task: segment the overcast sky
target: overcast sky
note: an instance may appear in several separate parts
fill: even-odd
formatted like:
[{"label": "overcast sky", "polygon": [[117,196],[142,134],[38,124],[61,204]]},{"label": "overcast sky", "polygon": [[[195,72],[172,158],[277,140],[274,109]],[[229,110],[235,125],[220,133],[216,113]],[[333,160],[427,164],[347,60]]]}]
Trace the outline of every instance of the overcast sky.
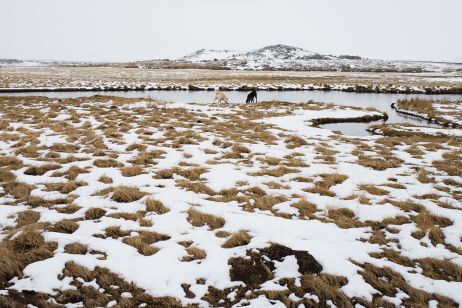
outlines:
[{"label": "overcast sky", "polygon": [[321,1],[297,0],[77,0],[0,0],[0,58],[117,61],[179,57],[202,48],[248,50],[279,43],[297,46],[320,53],[337,55],[344,54],[358,55],[371,58],[429,60],[462,62],[462,0],[325,0]]}]

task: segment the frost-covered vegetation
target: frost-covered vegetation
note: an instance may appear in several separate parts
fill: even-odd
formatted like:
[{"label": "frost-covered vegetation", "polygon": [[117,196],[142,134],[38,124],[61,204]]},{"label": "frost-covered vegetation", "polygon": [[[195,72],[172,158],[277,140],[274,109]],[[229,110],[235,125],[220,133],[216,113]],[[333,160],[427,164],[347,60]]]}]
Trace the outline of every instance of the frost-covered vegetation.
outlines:
[{"label": "frost-covered vegetation", "polygon": [[454,136],[413,133],[405,137],[348,137],[309,125],[321,118],[345,118],[381,115],[375,111],[310,102],[297,104],[269,102],[247,105],[217,105],[170,103],[115,97],[96,97],[57,100],[43,97],[0,97],[0,306],[27,305],[55,307],[60,305],[126,307],[198,305],[202,306],[287,305],[352,307],[356,304],[367,306],[456,306],[462,304],[462,139]]},{"label": "frost-covered vegetation", "polygon": [[427,94],[462,94],[462,75],[458,73],[415,73],[411,74],[397,73],[315,72],[311,71],[243,71],[221,70],[191,69],[157,69],[110,67],[40,67],[30,68],[0,68],[0,92],[37,91],[60,91],[139,90],[213,90],[219,88],[226,90],[248,91],[254,88],[258,90],[314,90],[368,93],[404,93]]}]

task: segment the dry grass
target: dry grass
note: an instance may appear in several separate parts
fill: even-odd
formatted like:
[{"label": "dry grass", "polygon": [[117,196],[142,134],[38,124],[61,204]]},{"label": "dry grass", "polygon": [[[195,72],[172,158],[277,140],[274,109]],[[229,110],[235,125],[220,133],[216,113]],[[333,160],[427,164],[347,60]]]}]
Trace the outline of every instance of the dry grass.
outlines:
[{"label": "dry grass", "polygon": [[122,175],[126,177],[131,177],[136,176],[142,174],[144,169],[142,167],[138,166],[131,166],[129,167],[124,167],[120,169]]},{"label": "dry grass", "polygon": [[64,251],[67,253],[72,254],[77,254],[84,255],[86,254],[88,250],[86,246],[82,244],[78,243],[70,243],[72,244],[68,244],[64,247]]},{"label": "dry grass", "polygon": [[318,175],[323,179],[320,181],[315,182],[314,187],[306,189],[303,190],[307,192],[315,193],[326,196],[331,196],[331,197],[335,196],[335,193],[334,193],[329,190],[332,186],[343,183],[348,177],[348,176],[341,174],[336,173],[334,174],[322,174]]},{"label": "dry grass", "polygon": [[147,193],[142,192],[136,187],[121,186],[115,188],[111,197],[111,199],[117,202],[127,203],[136,201],[144,197]]},{"label": "dry grass", "polygon": [[462,282],[462,268],[454,263],[448,260],[440,260],[432,258],[425,258],[417,261],[422,269],[424,275],[432,279],[439,280]]},{"label": "dry grass", "polygon": [[177,174],[191,181],[196,181],[200,180],[200,176],[204,173],[208,171],[208,169],[203,167],[195,167],[187,169],[177,168],[179,167],[175,167],[173,168],[160,170],[156,172],[156,174],[155,178],[158,179],[172,179],[174,174]]},{"label": "dry grass", "polygon": [[359,184],[359,189],[362,190],[366,191],[370,194],[380,196],[384,195],[388,195],[389,192],[376,186],[367,184],[361,184],[360,186]]},{"label": "dry grass", "polygon": [[185,189],[193,192],[199,194],[205,194],[210,195],[212,196],[216,194],[213,190],[204,184],[200,182],[193,182],[186,180],[176,180],[176,185]]},{"label": "dry grass", "polygon": [[96,159],[94,162],[94,166],[101,168],[111,168],[120,167],[122,166],[121,163],[120,163],[113,159]]},{"label": "dry grass", "polygon": [[28,264],[46,259],[53,256],[53,252],[57,246],[55,243],[47,243],[39,232],[26,229],[12,240],[5,240],[0,243],[0,287],[5,288],[7,285],[9,280],[16,276],[22,276],[22,271]]},{"label": "dry grass", "polygon": [[170,211],[170,209],[164,205],[161,201],[155,200],[151,198],[147,198],[149,199],[146,199],[146,211],[150,212],[154,212],[160,215],[163,214],[164,214]]},{"label": "dry grass", "polygon": [[12,172],[5,168],[0,168],[0,183],[3,182],[10,182],[15,180],[16,178],[16,177]]},{"label": "dry grass", "polygon": [[286,146],[288,149],[292,149],[306,145],[308,145],[307,141],[301,137],[296,135],[291,135],[284,141],[286,142]]},{"label": "dry grass", "polygon": [[255,173],[251,173],[250,175],[255,176],[265,176],[279,177],[283,176],[287,174],[295,173],[299,173],[301,171],[293,168],[289,168],[285,166],[278,166],[278,167],[270,169],[265,169]]},{"label": "dry grass", "polygon": [[223,227],[225,223],[225,221],[223,218],[208,214],[202,213],[198,211],[191,207],[188,211],[188,217],[187,219],[189,223],[196,227],[201,227],[206,225],[212,230]]},{"label": "dry grass", "polygon": [[104,175],[102,176],[97,180],[105,184],[112,184],[113,182],[112,178],[111,178],[107,176]]},{"label": "dry grass", "polygon": [[89,208],[85,213],[85,219],[88,220],[94,220],[99,219],[105,215],[106,213],[107,212],[103,209],[99,208]]},{"label": "dry grass", "polygon": [[189,247],[185,249],[187,250],[188,255],[183,257],[182,260],[184,262],[190,262],[196,260],[202,260],[206,258],[206,256],[207,256],[205,251],[199,248],[195,247]]},{"label": "dry grass", "polygon": [[251,239],[251,236],[244,230],[240,230],[239,232],[235,233],[229,238],[227,240],[222,246],[224,248],[232,248],[240,246],[244,246],[250,243]]},{"label": "dry grass", "polygon": [[15,157],[11,156],[0,156],[0,167],[7,167],[11,169],[16,170],[22,168],[23,164],[21,160]]},{"label": "dry grass", "polygon": [[33,224],[39,221],[40,217],[40,213],[35,211],[29,210],[28,210],[18,213],[18,217],[16,223],[17,221],[17,226],[18,228],[32,224]]},{"label": "dry grass", "polygon": [[24,172],[24,174],[29,175],[35,176],[39,176],[43,175],[49,171],[59,169],[62,167],[60,165],[52,164],[45,164],[47,165],[35,166],[27,168]]},{"label": "dry grass", "polygon": [[79,226],[75,221],[64,219],[54,224],[53,226],[49,227],[49,230],[53,232],[55,232],[71,234],[76,231],[79,227]]},{"label": "dry grass", "polygon": [[385,170],[389,168],[396,168],[401,166],[403,162],[400,160],[396,158],[392,157],[385,159],[387,158],[377,157],[372,157],[360,155],[357,162],[362,166],[372,168],[372,169],[381,171]]},{"label": "dry grass", "polygon": [[317,210],[316,206],[312,203],[304,199],[303,199],[298,202],[291,204],[291,206],[297,208],[299,212],[300,217],[302,218],[311,217]]}]

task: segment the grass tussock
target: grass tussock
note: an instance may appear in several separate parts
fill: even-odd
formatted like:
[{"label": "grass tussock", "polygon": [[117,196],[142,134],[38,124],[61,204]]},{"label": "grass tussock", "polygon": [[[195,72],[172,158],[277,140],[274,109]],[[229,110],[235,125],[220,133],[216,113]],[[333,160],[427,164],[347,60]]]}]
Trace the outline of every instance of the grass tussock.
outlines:
[{"label": "grass tussock", "polygon": [[388,158],[378,157],[372,157],[360,155],[357,162],[361,165],[365,167],[372,168],[372,169],[382,171],[391,168],[397,168],[401,166],[403,162],[399,159],[392,157]]},{"label": "grass tussock", "polygon": [[239,232],[235,233],[229,238],[227,240],[222,246],[224,248],[232,248],[240,246],[244,246],[250,243],[251,239],[251,236],[244,230],[240,230]]},{"label": "grass tussock", "polygon": [[37,176],[41,176],[48,172],[49,171],[59,169],[61,168],[61,165],[51,164],[45,164],[47,165],[35,166],[27,168],[24,172],[24,174],[28,175]]},{"label": "grass tussock", "polygon": [[22,160],[18,159],[17,157],[11,156],[0,156],[0,167],[6,167],[10,169],[15,170],[22,168],[23,165]]},{"label": "grass tussock", "polygon": [[101,168],[112,168],[121,167],[122,165],[122,164],[113,159],[96,159],[93,164],[94,164],[94,166]]},{"label": "grass tussock", "polygon": [[197,247],[191,246],[193,247],[190,247],[186,248],[186,252],[189,254],[185,256],[182,259],[183,262],[190,262],[196,260],[201,260],[205,259],[207,255],[205,251]]},{"label": "grass tussock", "polygon": [[174,174],[177,174],[191,181],[196,181],[200,180],[200,176],[208,171],[208,169],[203,167],[195,167],[187,169],[177,168],[179,167],[175,167],[173,168],[160,170],[156,172],[156,174],[155,178],[158,179],[172,179]]},{"label": "grass tussock", "polygon": [[39,221],[40,217],[40,213],[32,210],[28,210],[18,213],[18,216],[16,221],[17,225],[18,228],[33,224]]},{"label": "grass tussock", "polygon": [[104,175],[102,176],[97,180],[100,182],[106,184],[112,184],[113,182],[112,178],[111,178],[107,176]]},{"label": "grass tussock", "polygon": [[146,201],[146,211],[150,212],[154,212],[160,215],[163,214],[164,214],[170,211],[170,209],[164,205],[161,201],[152,199],[153,198],[147,198]]},{"label": "grass tussock", "polygon": [[304,191],[312,193],[316,193],[325,196],[335,197],[335,193],[331,191],[330,192],[330,188],[334,186],[343,183],[347,178],[348,180],[348,176],[342,174],[336,173],[332,174],[322,174],[318,175],[323,179],[314,183],[314,187],[306,189],[304,189]]},{"label": "grass tussock", "polygon": [[73,254],[85,255],[86,254],[88,250],[86,246],[80,243],[70,243],[72,244],[67,244],[64,248],[64,250],[66,253]]},{"label": "grass tussock", "polygon": [[317,210],[317,209],[316,205],[304,199],[301,199],[301,200],[295,203],[291,204],[291,206],[297,208],[299,212],[300,217],[304,218],[309,217],[311,217]]},{"label": "grass tussock", "polygon": [[130,166],[128,167],[124,167],[120,169],[122,175],[126,177],[131,177],[136,176],[142,174],[144,169],[142,167],[138,166]]},{"label": "grass tussock", "polygon": [[203,213],[198,211],[191,207],[188,211],[188,217],[187,219],[189,223],[196,227],[201,227],[206,225],[212,230],[223,227],[225,223],[225,221],[223,218],[208,214]]},{"label": "grass tussock", "polygon": [[278,167],[270,169],[265,169],[255,173],[251,173],[250,175],[255,176],[264,176],[281,177],[287,174],[295,173],[299,173],[301,171],[300,170],[293,168],[289,168],[285,166],[278,166]]},{"label": "grass tussock", "polygon": [[26,229],[12,240],[5,240],[0,243],[0,287],[5,288],[10,280],[14,277],[17,276],[21,277],[23,269],[29,264],[35,262],[47,259],[53,256],[53,252],[57,247],[56,243],[49,243],[45,241],[42,235],[38,232],[33,230]]},{"label": "grass tussock", "polygon": [[55,232],[70,234],[71,234],[76,231],[79,227],[79,225],[74,221],[65,219],[56,223],[50,227],[49,228],[50,231]]},{"label": "grass tussock", "polygon": [[106,213],[107,212],[103,209],[99,208],[89,208],[85,213],[85,219],[88,220],[94,220],[99,219],[105,215]]},{"label": "grass tussock", "polygon": [[386,190],[373,185],[365,184],[361,184],[363,185],[359,185],[359,189],[362,190],[366,191],[370,194],[379,196],[388,195],[389,192]]},{"label": "grass tussock", "polygon": [[194,182],[187,180],[176,180],[176,185],[189,191],[191,191],[198,194],[206,194],[212,196],[216,194],[213,190],[206,185],[201,182]]},{"label": "grass tussock", "polygon": [[303,138],[299,136],[295,135],[291,135],[285,140],[286,144],[286,146],[288,149],[292,149],[306,145],[308,145],[308,142]]},{"label": "grass tussock", "polygon": [[144,197],[147,193],[142,192],[136,187],[121,186],[114,189],[111,199],[117,202],[126,203],[133,202],[138,200]]}]

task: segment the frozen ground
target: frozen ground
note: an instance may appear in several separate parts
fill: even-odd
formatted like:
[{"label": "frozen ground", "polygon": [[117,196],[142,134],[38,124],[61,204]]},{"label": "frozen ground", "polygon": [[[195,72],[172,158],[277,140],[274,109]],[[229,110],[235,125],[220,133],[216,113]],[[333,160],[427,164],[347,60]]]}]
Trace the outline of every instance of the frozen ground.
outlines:
[{"label": "frozen ground", "polygon": [[267,102],[251,105],[216,105],[154,102],[149,100],[99,96],[58,100],[41,97],[0,97],[0,224],[2,241],[0,245],[0,303],[5,307],[14,303],[44,305],[128,307],[197,305],[202,306],[326,306],[456,306],[462,304],[462,156],[460,136],[436,136],[415,132],[407,137],[348,137],[310,126],[310,121],[320,118],[349,118],[377,114],[373,111],[311,102],[302,104]]},{"label": "frozen ground", "polygon": [[435,93],[462,93],[462,76],[460,72],[447,73],[443,72],[425,73],[370,73],[348,72],[305,72],[283,71],[243,71],[192,69],[154,69],[132,68],[102,67],[50,67],[18,68],[0,68],[0,92],[11,91],[42,90],[168,90],[176,89],[181,90],[212,90],[220,87],[230,90],[247,90],[254,87],[261,90],[313,90],[382,93],[422,93],[426,94]]}]

